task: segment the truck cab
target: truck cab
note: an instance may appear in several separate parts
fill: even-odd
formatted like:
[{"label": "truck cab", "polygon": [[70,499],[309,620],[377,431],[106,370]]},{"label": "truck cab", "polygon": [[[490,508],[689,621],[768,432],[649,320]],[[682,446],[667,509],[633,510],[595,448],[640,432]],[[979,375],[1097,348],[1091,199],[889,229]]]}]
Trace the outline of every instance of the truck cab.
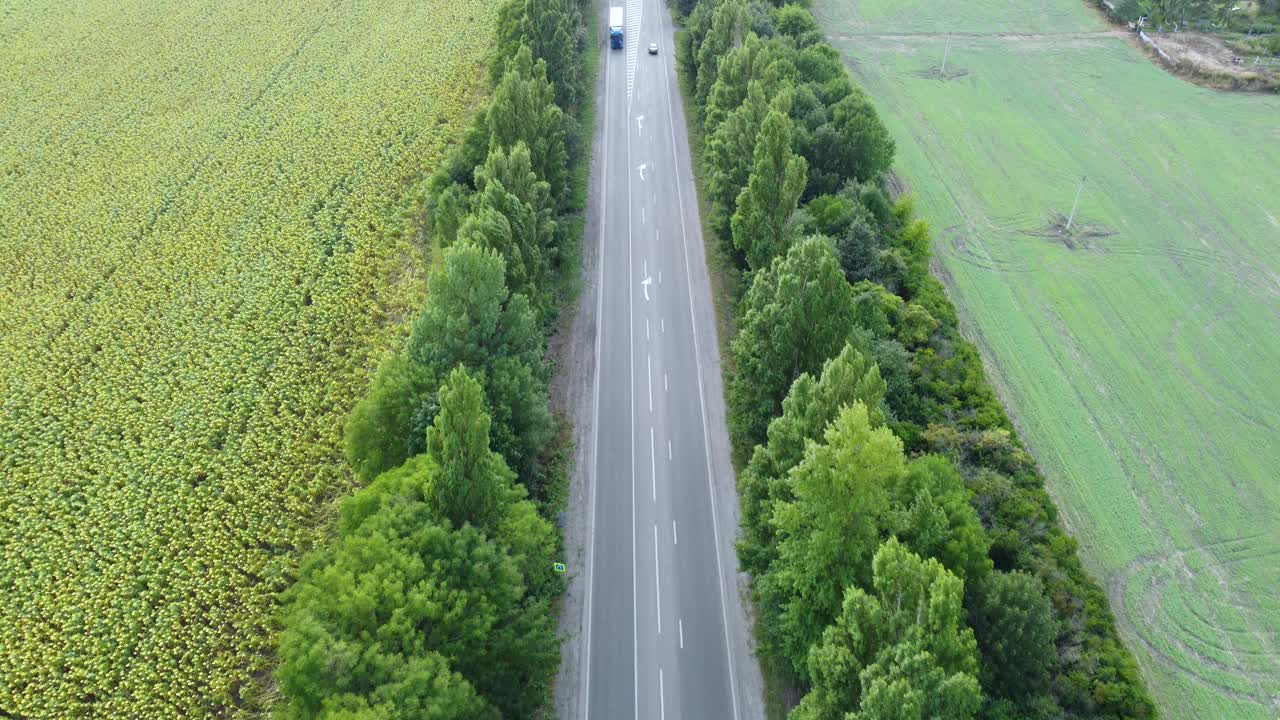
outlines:
[{"label": "truck cab", "polygon": [[609,23],[608,28],[611,48],[616,49],[624,48],[624,32],[623,7],[611,7],[609,13]]}]

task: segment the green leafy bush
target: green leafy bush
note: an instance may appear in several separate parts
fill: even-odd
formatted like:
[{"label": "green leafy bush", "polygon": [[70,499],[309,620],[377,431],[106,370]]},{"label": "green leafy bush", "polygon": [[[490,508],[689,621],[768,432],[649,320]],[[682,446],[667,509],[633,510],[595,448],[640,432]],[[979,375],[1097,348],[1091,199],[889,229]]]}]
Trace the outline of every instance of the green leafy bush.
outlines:
[{"label": "green leafy bush", "polygon": [[394,354],[380,367],[367,394],[355,407],[348,419],[344,435],[347,461],[362,478],[371,479],[401,464],[410,457],[424,450],[426,439],[422,413],[432,415],[425,419],[428,424],[434,415],[434,400],[432,396],[437,386],[434,374],[420,364],[410,361],[404,354]]}]

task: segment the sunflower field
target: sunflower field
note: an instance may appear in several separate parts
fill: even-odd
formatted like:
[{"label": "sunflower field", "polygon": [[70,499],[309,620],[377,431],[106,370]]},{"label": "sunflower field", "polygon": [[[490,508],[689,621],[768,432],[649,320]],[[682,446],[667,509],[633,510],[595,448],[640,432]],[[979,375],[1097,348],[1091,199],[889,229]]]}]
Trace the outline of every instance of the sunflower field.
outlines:
[{"label": "sunflower field", "polygon": [[406,315],[423,299],[422,254],[409,225],[415,184],[459,137],[484,86],[496,4],[480,0],[329,2],[222,0],[17,0],[0,5],[0,715],[34,718],[232,718],[254,715],[270,704],[269,677],[280,592],[295,578],[299,557],[319,540],[334,498],[350,492],[356,482],[341,452],[342,424],[380,359],[403,339]]}]

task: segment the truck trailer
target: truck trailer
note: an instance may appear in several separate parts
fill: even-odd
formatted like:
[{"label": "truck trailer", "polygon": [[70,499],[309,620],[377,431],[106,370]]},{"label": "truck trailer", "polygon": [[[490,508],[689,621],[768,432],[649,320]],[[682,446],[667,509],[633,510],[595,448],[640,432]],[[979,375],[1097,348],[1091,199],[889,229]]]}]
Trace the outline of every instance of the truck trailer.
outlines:
[{"label": "truck trailer", "polygon": [[609,13],[609,22],[608,26],[611,48],[618,49],[623,48],[624,44],[624,12],[622,7],[611,7]]}]

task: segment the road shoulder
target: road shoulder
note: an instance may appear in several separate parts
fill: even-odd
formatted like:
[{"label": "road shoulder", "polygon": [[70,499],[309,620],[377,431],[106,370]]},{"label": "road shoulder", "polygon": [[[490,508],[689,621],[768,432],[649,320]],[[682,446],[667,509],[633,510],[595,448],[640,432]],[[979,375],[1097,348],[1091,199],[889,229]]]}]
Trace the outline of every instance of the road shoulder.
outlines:
[{"label": "road shoulder", "polygon": [[[579,701],[583,654],[584,610],[588,545],[590,541],[590,460],[595,440],[591,419],[594,399],[593,384],[597,359],[594,351],[598,329],[600,222],[598,203],[594,201],[602,182],[603,113],[595,112],[591,136],[592,149],[583,237],[581,242],[580,289],[575,303],[564,310],[560,326],[552,343],[554,371],[551,387],[551,406],[557,416],[571,421],[573,445],[569,470],[569,492],[563,518],[564,550],[569,583],[560,606],[561,663],[554,692],[555,715],[562,720],[571,720],[581,717]],[[595,20],[605,17],[607,3],[597,0],[589,32],[591,47],[599,53],[606,45]],[[607,62],[596,62],[592,101],[597,109],[603,107]]]}]

